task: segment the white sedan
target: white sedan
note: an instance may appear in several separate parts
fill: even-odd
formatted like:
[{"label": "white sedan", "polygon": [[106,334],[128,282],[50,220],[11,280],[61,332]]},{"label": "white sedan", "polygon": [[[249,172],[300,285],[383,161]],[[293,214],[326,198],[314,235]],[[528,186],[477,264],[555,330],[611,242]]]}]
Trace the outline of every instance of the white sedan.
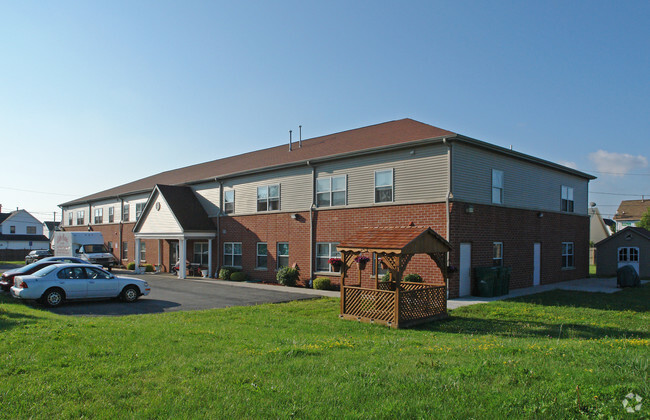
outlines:
[{"label": "white sedan", "polygon": [[134,278],[116,276],[94,265],[88,264],[56,264],[44,268],[30,275],[15,277],[14,285],[10,290],[12,297],[31,300],[38,300],[50,307],[58,306],[65,300],[100,298],[111,298],[120,297],[127,302],[135,302],[140,296],[149,294],[150,288],[146,281]]}]

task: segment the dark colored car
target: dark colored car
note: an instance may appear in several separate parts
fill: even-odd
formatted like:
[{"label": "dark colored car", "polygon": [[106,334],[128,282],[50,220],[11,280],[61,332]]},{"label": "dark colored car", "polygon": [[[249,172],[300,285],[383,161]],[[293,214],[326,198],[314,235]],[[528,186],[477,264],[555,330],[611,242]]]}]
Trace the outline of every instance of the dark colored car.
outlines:
[{"label": "dark colored car", "polygon": [[0,280],[0,289],[7,292],[13,285],[15,276],[32,274],[41,269],[54,264],[70,263],[85,264],[88,262],[79,258],[71,257],[48,257],[22,267],[4,272]]},{"label": "dark colored car", "polygon": [[40,260],[44,258],[53,256],[53,255],[52,251],[48,250],[32,250],[25,258],[25,264],[30,264],[36,261]]}]

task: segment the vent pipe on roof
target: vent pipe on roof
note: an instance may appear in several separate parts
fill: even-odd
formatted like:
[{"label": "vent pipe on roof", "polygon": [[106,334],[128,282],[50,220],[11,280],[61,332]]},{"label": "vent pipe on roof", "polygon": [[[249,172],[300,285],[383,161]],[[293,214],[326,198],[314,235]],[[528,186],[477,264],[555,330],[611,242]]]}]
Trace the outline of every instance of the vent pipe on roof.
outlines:
[{"label": "vent pipe on roof", "polygon": [[299,148],[303,147],[302,146],[302,139],[301,130],[302,126],[300,124],[299,126]]},{"label": "vent pipe on roof", "polygon": [[292,151],[292,130],[289,130],[289,136],[290,134],[289,141],[289,151]]}]

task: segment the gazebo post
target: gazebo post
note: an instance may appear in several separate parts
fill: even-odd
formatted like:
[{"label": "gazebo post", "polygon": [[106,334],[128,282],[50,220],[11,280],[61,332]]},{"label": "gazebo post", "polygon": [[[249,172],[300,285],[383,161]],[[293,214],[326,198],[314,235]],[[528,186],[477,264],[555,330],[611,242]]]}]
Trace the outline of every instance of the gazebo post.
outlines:
[{"label": "gazebo post", "polygon": [[[344,263],[343,263],[341,269],[340,290],[341,288],[340,307],[341,315],[345,314],[345,302],[344,283],[346,275],[346,271],[345,263]],[[343,259],[342,257],[342,261],[345,262],[345,256],[346,256],[347,251],[343,251],[341,252]]]}]

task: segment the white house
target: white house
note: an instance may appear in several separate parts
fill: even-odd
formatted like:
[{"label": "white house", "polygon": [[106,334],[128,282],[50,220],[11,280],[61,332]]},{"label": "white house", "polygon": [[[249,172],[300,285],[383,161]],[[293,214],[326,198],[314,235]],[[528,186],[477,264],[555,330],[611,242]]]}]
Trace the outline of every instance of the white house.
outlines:
[{"label": "white house", "polygon": [[49,249],[49,241],[47,237],[43,235],[43,226],[41,222],[25,210],[17,210],[10,213],[0,213],[0,250],[7,249],[25,250],[40,249]]}]

